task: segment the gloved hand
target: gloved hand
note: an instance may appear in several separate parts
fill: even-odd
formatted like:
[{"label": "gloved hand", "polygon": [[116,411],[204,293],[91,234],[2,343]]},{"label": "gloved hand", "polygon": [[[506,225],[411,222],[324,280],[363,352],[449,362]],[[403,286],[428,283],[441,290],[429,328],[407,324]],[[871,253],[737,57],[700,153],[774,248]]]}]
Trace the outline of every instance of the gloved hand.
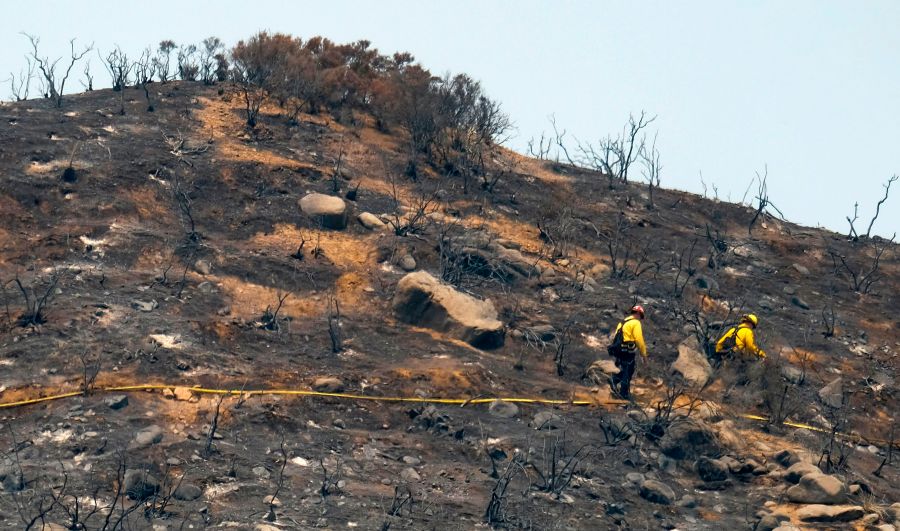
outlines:
[{"label": "gloved hand", "polygon": [[763,350],[759,350],[758,355],[761,359],[766,359],[766,354]]}]

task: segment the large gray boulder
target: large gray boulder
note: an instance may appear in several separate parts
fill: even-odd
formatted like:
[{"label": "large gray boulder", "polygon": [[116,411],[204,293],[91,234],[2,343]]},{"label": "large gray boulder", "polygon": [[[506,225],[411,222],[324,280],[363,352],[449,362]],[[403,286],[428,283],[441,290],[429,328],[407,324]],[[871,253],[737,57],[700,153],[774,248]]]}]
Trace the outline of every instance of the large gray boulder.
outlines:
[{"label": "large gray boulder", "polygon": [[659,446],[663,454],[674,459],[697,459],[701,457],[718,457],[725,453],[715,433],[704,423],[695,419],[689,418],[672,424],[659,441]]},{"label": "large gray boulder", "polygon": [[348,210],[345,202],[340,198],[323,194],[313,193],[305,196],[299,201],[300,208],[303,213],[312,218],[326,228],[341,230],[347,226]]},{"label": "large gray boulder", "polygon": [[462,340],[478,348],[487,349],[503,346],[505,333],[504,324],[497,319],[497,313],[492,303],[488,300],[482,301],[456,290],[450,286],[442,283],[424,270],[405,275],[398,283],[393,301],[393,310],[396,317],[403,322],[432,329]]},{"label": "large gray boulder", "polygon": [[799,483],[803,476],[810,474],[822,474],[821,470],[816,466],[810,463],[804,462],[797,462],[792,465],[785,471],[784,478],[788,482],[796,484]]},{"label": "large gray boulder", "polygon": [[802,507],[796,511],[796,516],[803,522],[829,523],[840,522],[848,522],[862,518],[865,514],[864,507],[844,505],[833,506],[818,504],[813,504]]},{"label": "large gray boulder", "polygon": [[843,391],[842,378],[838,377],[819,390],[818,394],[819,398],[824,404],[834,408],[840,408],[843,404]]},{"label": "large gray boulder", "polygon": [[811,473],[803,476],[797,485],[790,487],[786,492],[788,500],[795,503],[816,504],[826,504],[830,505],[844,503],[847,498],[847,489],[843,482],[831,475]]},{"label": "large gray boulder", "polygon": [[709,380],[712,377],[713,371],[706,357],[701,351],[698,342],[695,338],[691,337],[683,341],[678,346],[678,357],[671,367],[672,372],[681,376],[687,384],[697,387],[703,387]]},{"label": "large gray boulder", "polygon": [[656,480],[645,480],[640,486],[640,496],[651,502],[665,505],[669,505],[673,503],[675,499],[675,493],[668,485]]}]

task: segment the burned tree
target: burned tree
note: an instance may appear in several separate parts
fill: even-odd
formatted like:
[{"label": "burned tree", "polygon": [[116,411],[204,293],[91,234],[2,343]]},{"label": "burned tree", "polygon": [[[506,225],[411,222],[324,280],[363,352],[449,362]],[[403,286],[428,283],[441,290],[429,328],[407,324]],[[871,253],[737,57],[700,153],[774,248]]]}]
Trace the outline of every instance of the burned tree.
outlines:
[{"label": "burned tree", "polygon": [[39,70],[47,89],[49,98],[53,100],[57,108],[62,107],[63,96],[66,82],[74,65],[93,49],[92,45],[86,47],[77,53],[74,45],[75,39],[69,40],[70,48],[70,55],[68,59],[68,64],[61,76],[57,72],[57,67],[63,58],[59,57],[51,61],[47,56],[40,56],[38,50],[39,38],[28,34],[23,34],[28,38],[32,46],[31,58],[34,62]]}]

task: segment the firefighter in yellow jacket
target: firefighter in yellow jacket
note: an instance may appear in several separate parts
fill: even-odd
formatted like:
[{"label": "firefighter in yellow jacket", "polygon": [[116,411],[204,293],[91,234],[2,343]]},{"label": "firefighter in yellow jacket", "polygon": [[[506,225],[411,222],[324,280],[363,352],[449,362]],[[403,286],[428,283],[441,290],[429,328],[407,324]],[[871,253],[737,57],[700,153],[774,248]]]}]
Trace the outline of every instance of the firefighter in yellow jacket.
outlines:
[{"label": "firefighter in yellow jacket", "polygon": [[636,355],[638,351],[646,361],[647,355],[647,350],[643,335],[641,322],[644,318],[645,313],[643,307],[635,304],[630,310],[630,315],[617,325],[612,344],[608,347],[608,351],[615,359],[616,366],[620,368],[620,372],[610,378],[610,385],[613,392],[626,399],[630,397],[630,385],[635,369]]},{"label": "firefighter in yellow jacket", "polygon": [[743,316],[739,324],[735,327],[730,328],[716,343],[715,348],[716,355],[720,358],[731,353],[737,353],[746,356],[755,356],[761,359],[766,358],[766,353],[755,344],[754,331],[758,325],[759,321],[756,315],[751,313]]}]

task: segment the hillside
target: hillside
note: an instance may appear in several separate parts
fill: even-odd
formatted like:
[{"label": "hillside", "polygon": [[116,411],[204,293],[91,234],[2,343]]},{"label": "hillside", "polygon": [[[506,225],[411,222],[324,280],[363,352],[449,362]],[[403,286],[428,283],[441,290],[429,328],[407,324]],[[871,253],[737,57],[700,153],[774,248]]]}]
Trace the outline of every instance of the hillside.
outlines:
[{"label": "hillside", "polygon": [[[97,90],[69,97],[61,110],[45,99],[0,106],[0,299],[0,403],[86,390],[79,396],[2,410],[0,525],[14,529],[33,519],[37,528],[136,529],[256,528],[465,529],[490,526],[539,529],[772,529],[785,518],[802,527],[889,525],[900,517],[900,472],[895,448],[900,340],[900,264],[895,243],[861,240],[764,216],[748,231],[755,210],[680,192],[656,188],[651,208],[646,185],[615,183],[598,173],[489,147],[484,172],[465,184],[455,172],[422,163],[410,178],[406,130],[380,127],[375,116],[359,112],[347,119],[301,112],[290,122],[272,101],[263,102],[255,128],[247,129],[242,92],[233,86],[174,81],[151,84],[154,113],[140,90]],[[637,367],[634,404],[614,398],[593,361],[607,361],[606,336],[633,303],[644,304],[650,361]],[[706,370],[691,350],[749,311],[762,320],[756,337],[769,354],[764,363],[718,367],[704,386],[696,378]],[[415,323],[416,312],[400,306],[397,285],[411,271],[425,271],[453,287],[450,305],[478,326],[456,325],[452,315]],[[848,509],[821,510],[788,491],[811,487],[785,471],[797,461],[816,465],[838,482],[837,493],[808,495]],[[344,220],[307,215],[299,202],[311,193],[342,197],[348,210]],[[427,399],[408,403],[247,392],[264,388]],[[428,403],[427,398],[511,398],[562,400],[564,404]],[[491,300],[502,327],[498,335],[477,335],[492,319],[477,300]],[[690,363],[689,379],[671,373],[680,350]],[[880,251],[878,270],[860,285],[848,273],[870,269]],[[151,384],[165,389],[109,392],[106,388]],[[190,387],[236,391],[229,396],[190,391]]]}]

